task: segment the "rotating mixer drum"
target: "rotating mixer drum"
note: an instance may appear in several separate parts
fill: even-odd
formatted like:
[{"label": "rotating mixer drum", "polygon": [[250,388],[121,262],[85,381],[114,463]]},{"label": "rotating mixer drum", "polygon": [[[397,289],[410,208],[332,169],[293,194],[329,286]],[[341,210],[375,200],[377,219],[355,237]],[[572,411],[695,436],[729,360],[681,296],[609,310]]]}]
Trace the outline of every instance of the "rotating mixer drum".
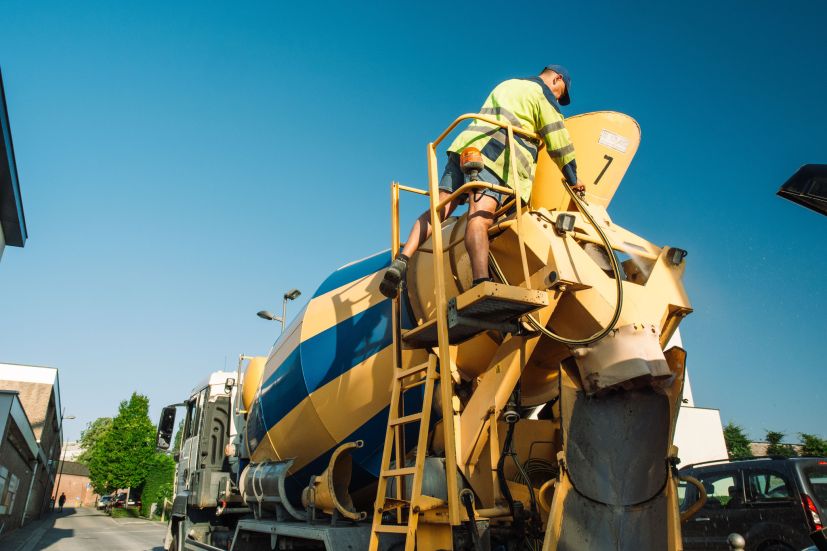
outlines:
[{"label": "rotating mixer drum", "polygon": [[[252,462],[273,461],[296,458],[290,474],[295,483],[294,492],[308,483],[309,477],[322,472],[335,448],[343,442],[364,440],[365,446],[353,452],[353,475],[351,487],[354,492],[370,484],[378,474],[392,385],[392,367],[391,302],[378,291],[384,269],[390,264],[389,250],[338,269],[321,285],[308,304],[273,347],[260,378],[249,378],[243,384],[258,386],[246,423],[246,441]],[[430,279],[421,273],[410,281],[407,297],[403,297],[402,330],[414,327],[414,315],[432,294]],[[465,366],[487,366],[497,343],[484,333],[458,347],[458,360]],[[427,351],[403,349],[403,367],[412,366],[426,361]],[[459,277],[470,280],[470,271],[459,262]],[[417,412],[421,405],[408,402],[405,407]],[[453,231],[455,223],[447,223],[445,232]],[[429,256],[425,250],[413,258]],[[461,258],[468,258],[460,245]],[[465,377],[477,374],[470,369]]]},{"label": "rotating mixer drum", "polygon": [[[294,495],[307,484],[310,476],[323,472],[333,451],[340,443],[363,440],[364,446],[352,452],[353,470],[351,489],[358,500],[358,490],[369,486],[378,475],[392,383],[392,355],[391,302],[378,292],[383,270],[391,263],[388,250],[340,268],[328,277],[272,349],[260,379],[244,381],[258,387],[246,424],[246,442],[253,462],[274,461],[295,458],[287,484],[292,481]],[[421,363],[428,356],[424,350],[404,350],[403,359],[406,364]],[[403,314],[402,327],[413,327],[409,316]],[[409,403],[407,408],[421,408],[421,404]]]},{"label": "rotating mixer drum", "polygon": [[[364,440],[365,446],[352,452],[353,474],[351,488],[356,499],[360,488],[368,487],[378,475],[392,385],[392,367],[391,302],[378,292],[381,278],[390,261],[389,250],[338,269],[318,289],[309,303],[274,346],[259,379],[252,377],[243,384],[259,387],[249,411],[246,427],[246,440],[252,462],[275,461],[296,458],[290,473],[295,496],[313,475],[323,471],[336,446],[344,442]],[[428,243],[412,265],[407,296],[403,296],[402,330],[412,328],[433,299]],[[483,333],[457,347],[457,361],[464,377],[473,377],[486,368],[498,344],[490,334]],[[451,263],[464,287],[470,285],[470,269],[464,247],[460,244],[455,247]],[[428,351],[403,349],[403,368],[426,361]],[[464,219],[446,222],[444,231],[449,234],[464,231]],[[417,412],[421,404],[407,402],[405,407]],[[460,290],[455,284],[448,295],[457,294]]]}]

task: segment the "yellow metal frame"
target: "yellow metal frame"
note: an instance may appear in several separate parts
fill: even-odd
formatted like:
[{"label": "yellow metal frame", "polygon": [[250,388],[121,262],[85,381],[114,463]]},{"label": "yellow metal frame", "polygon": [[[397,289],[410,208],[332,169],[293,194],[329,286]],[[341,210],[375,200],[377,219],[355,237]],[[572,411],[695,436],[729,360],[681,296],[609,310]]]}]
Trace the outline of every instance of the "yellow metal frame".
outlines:
[{"label": "yellow metal frame", "polygon": [[[406,550],[450,548],[450,543],[434,543],[450,537],[450,529],[464,520],[465,512],[460,505],[457,479],[453,474],[461,469],[468,478],[488,476],[477,464],[481,457],[496,466],[500,449],[490,443],[499,442],[497,418],[511,391],[525,369],[525,363],[537,342],[509,338],[502,343],[488,370],[479,376],[477,390],[459,415],[451,379],[460,376],[451,355],[457,351],[449,342],[447,313],[450,281],[446,279],[446,252],[464,241],[464,237],[456,235],[447,239],[443,236],[441,214],[446,206],[464,194],[476,189],[489,189],[510,197],[497,211],[488,235],[498,235],[509,228],[515,235],[508,237],[509,256],[516,244],[520,255],[519,266],[515,259],[508,274],[515,282],[522,271],[524,292],[545,292],[543,272],[530,274],[528,260],[537,254],[535,228],[542,218],[553,224],[553,212],[539,206],[533,216],[523,216],[529,207],[523,202],[515,164],[511,163],[507,179],[513,188],[478,181],[464,184],[441,200],[436,148],[464,120],[475,119],[503,129],[507,134],[509,153],[514,159],[514,134],[538,141],[537,135],[479,114],[466,114],[459,117],[427,147],[428,171],[428,190],[391,183],[391,256],[400,250],[400,191],[429,196],[429,215],[432,231],[430,249],[421,246],[420,251],[432,253],[434,302],[428,297],[428,311],[422,317],[423,322],[436,327],[436,342],[427,364],[404,368],[402,361],[402,330],[400,326],[401,299],[397,297],[392,303],[394,385],[390,417],[383,456],[384,480],[381,476],[375,507],[388,511],[397,508],[397,525],[383,526],[375,515],[370,550],[378,549],[378,531],[406,534]],[[399,423],[406,422],[398,393],[403,393],[414,372],[427,372],[421,383],[426,385],[426,405],[432,404],[436,380],[442,379],[440,400],[447,486],[447,501],[419,499],[425,453],[420,448],[414,467],[405,467],[399,460],[399,451],[405,448],[400,431],[390,430]],[[577,227],[565,237],[566,242],[589,242],[663,264],[664,250],[658,250],[626,230],[612,225],[602,204],[598,203],[591,213],[587,203],[568,186],[563,186],[572,203],[565,210],[574,212]],[[527,317],[542,333],[560,343],[583,346],[599,339],[614,328],[621,314],[623,289],[616,258],[612,254],[617,296],[612,322],[587,339],[565,339],[546,330],[549,312],[542,311]],[[385,497],[388,483],[395,477],[397,499],[404,494],[403,473],[414,478],[408,517],[404,519],[400,505]],[[556,548],[548,534],[559,534],[564,508],[558,502],[551,510],[545,546]],[[680,547],[679,517],[676,513],[669,521],[669,549]],[[477,516],[501,516],[509,512],[499,507],[476,511]],[[501,497],[496,482],[496,473],[491,473],[495,506]],[[672,333],[668,319],[663,322],[662,338],[668,338]],[[674,482],[670,474],[669,500],[675,500]],[[423,435],[427,435],[427,427],[420,426],[419,446],[424,446]],[[496,221],[511,208],[516,208],[516,215]],[[390,455],[395,448],[398,465],[389,466]],[[551,501],[562,499],[565,493],[559,487]],[[574,285],[581,278],[570,278],[566,285]],[[677,306],[680,314],[690,308]],[[633,287],[630,296],[636,297],[637,288]],[[494,273],[501,273],[494,260]],[[486,444],[490,458],[484,458]],[[502,243],[498,239],[492,251]]]},{"label": "yellow metal frame", "polygon": [[[521,262],[527,284],[529,277],[528,266],[521,229],[522,200],[516,175],[515,163],[511,163],[510,179],[516,187],[513,189],[485,183],[470,183],[464,185],[439,202],[438,177],[436,147],[460,122],[471,119],[482,121],[507,130],[509,152],[510,158],[514,159],[514,132],[532,139],[540,141],[540,137],[535,134],[480,114],[466,114],[459,117],[433,142],[427,146],[429,175],[430,211],[432,235],[434,279],[436,304],[435,316],[437,321],[438,353],[441,370],[446,370],[451,364],[447,319],[447,300],[445,284],[443,277],[445,262],[440,219],[439,214],[444,206],[463,194],[473,189],[487,188],[515,197],[517,212],[516,232],[519,238]],[[460,521],[459,495],[456,478],[453,474],[457,469],[457,452],[453,412],[452,407],[453,390],[451,384],[440,384],[443,421],[449,514],[449,520],[452,525],[458,525]]]},{"label": "yellow metal frame", "polygon": [[[521,228],[521,214],[524,208],[517,178],[515,163],[511,163],[509,179],[516,187],[510,188],[479,181],[464,184],[440,202],[438,184],[439,180],[436,147],[463,121],[471,119],[481,121],[506,130],[510,157],[515,159],[514,140],[515,134],[537,141],[542,141],[538,135],[480,114],[466,114],[459,117],[432,142],[427,147],[429,187],[427,191],[393,182],[391,186],[391,255],[395,255],[401,246],[399,213],[400,191],[429,196],[429,210],[432,232],[432,244],[436,309],[435,313],[438,340],[437,353],[440,369],[439,377],[443,382],[440,386],[442,414],[445,448],[445,460],[447,487],[448,523],[453,526],[459,525],[462,520],[456,476],[451,473],[457,473],[457,440],[455,435],[453,403],[453,388],[449,374],[452,366],[447,321],[448,298],[443,277],[445,262],[444,253],[462,240],[444,247],[439,213],[455,199],[475,189],[489,189],[514,198],[513,203],[516,207],[515,224],[519,242],[521,262],[527,288],[530,280],[527,258]],[[392,318],[394,366],[396,370],[402,369],[399,317],[400,301],[398,296],[392,302]],[[383,465],[389,461],[392,446],[397,450],[402,450],[401,431],[394,430],[392,435],[389,421],[389,427],[383,452]],[[405,530],[408,537],[406,548],[413,544],[413,538],[417,523],[410,515],[418,515],[417,506],[412,502],[407,526]],[[386,479],[380,478],[379,488],[383,491],[377,494],[376,507],[380,507],[385,498]],[[377,523],[376,518],[381,516],[374,510],[374,528],[371,538],[371,548],[378,546]],[[416,486],[422,475],[422,466],[417,464],[415,469],[413,494],[417,494]],[[399,407],[401,383],[394,382],[394,402]],[[502,216],[511,206],[512,200],[495,212],[495,216]],[[396,479],[396,495],[400,497],[403,481],[399,475]],[[426,384],[426,403],[430,403],[433,386]],[[427,434],[427,427],[420,431],[420,441],[423,433]],[[401,511],[398,510],[397,519],[402,522]],[[391,411],[391,419],[398,413]]]}]

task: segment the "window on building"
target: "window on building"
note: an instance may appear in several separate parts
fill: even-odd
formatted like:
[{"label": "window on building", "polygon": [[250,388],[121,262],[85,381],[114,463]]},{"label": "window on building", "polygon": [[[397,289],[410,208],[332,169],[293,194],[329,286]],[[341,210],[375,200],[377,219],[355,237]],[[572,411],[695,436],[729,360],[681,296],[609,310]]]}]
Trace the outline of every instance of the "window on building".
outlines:
[{"label": "window on building", "polygon": [[19,480],[17,476],[9,472],[7,468],[0,466],[0,515],[11,515],[13,511],[13,507],[19,484]]},{"label": "window on building", "polygon": [[17,493],[19,484],[19,480],[17,476],[9,472],[7,468],[0,466],[0,515],[11,515],[13,512],[15,500]]},{"label": "window on building", "polygon": [[7,511],[5,504],[5,497],[6,491],[8,487],[9,471],[4,467],[0,466],[0,515],[5,515],[9,514]]},{"label": "window on building", "polygon": [[6,514],[10,515],[13,514],[14,506],[19,484],[19,480],[17,476],[11,473],[8,480],[8,487],[2,503],[6,509]]}]

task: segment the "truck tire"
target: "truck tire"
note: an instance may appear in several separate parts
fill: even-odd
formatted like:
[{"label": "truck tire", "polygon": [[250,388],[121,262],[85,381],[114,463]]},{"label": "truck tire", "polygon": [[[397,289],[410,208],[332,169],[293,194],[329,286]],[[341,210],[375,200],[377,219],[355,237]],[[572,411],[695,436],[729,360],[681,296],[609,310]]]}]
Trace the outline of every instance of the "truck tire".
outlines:
[{"label": "truck tire", "polygon": [[167,551],[182,551],[179,547],[179,539],[180,523],[176,523],[172,529],[172,533],[170,545]]}]

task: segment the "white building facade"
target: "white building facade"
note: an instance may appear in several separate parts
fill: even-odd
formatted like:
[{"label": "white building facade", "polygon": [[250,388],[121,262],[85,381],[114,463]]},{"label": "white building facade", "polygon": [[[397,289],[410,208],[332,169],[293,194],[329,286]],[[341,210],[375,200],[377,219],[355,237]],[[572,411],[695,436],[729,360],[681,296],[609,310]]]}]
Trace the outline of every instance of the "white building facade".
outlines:
[{"label": "white building facade", "polygon": [[[679,467],[706,461],[724,460],[728,458],[719,409],[696,407],[693,395],[688,368],[687,368],[684,385],[683,400],[678,416],[674,440],[674,444],[678,447]],[[673,346],[683,347],[679,330],[667,345],[667,349]]]}]

